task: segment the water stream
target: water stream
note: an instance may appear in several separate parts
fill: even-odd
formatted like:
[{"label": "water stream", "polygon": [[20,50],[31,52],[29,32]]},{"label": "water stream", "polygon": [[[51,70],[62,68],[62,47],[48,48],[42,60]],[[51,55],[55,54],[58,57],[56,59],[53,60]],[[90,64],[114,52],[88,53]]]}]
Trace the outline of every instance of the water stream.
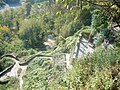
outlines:
[{"label": "water stream", "polygon": [[15,3],[13,4],[6,4],[1,10],[0,8],[0,12],[2,12],[10,8],[14,9],[18,9],[21,5],[21,3]]}]

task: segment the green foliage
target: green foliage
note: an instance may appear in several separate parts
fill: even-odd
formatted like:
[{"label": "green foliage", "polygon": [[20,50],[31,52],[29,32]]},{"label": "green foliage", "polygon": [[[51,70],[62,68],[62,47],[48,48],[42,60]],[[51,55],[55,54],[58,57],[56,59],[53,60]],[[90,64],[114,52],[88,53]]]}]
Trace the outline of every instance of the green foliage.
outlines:
[{"label": "green foliage", "polygon": [[0,55],[4,54],[5,53],[15,52],[19,51],[23,49],[23,45],[21,40],[16,36],[14,32],[11,31],[13,30],[9,30],[11,29],[6,26],[1,26],[0,24],[0,46],[1,44],[0,51]]},{"label": "green foliage", "polygon": [[24,49],[23,46],[23,45],[22,41],[17,38],[15,39],[17,40],[14,40],[8,43],[6,41],[4,44],[5,50],[4,48],[5,52],[5,53],[9,53],[16,52],[20,51]]},{"label": "green foliage", "polygon": [[[49,66],[50,64],[48,60],[44,60],[44,61],[39,59],[39,58],[35,60],[34,63],[30,64],[29,68],[28,66],[28,72],[27,70],[26,77],[23,79],[25,80],[24,89],[27,90],[33,89],[38,90],[45,90],[45,89],[47,86],[48,82],[47,82],[49,77],[48,77],[51,70],[49,70]],[[31,76],[32,74],[32,78]]]},{"label": "green foliage", "polygon": [[99,31],[101,30],[99,29],[107,28],[108,25],[107,20],[108,17],[104,16],[103,15],[103,11],[98,9],[97,9],[93,11],[92,14],[93,15],[92,18],[92,27]]},{"label": "green foliage", "polygon": [[31,48],[32,49],[27,50],[25,49],[17,52],[17,57],[22,58],[22,57],[29,58],[25,56],[29,56],[37,53],[37,51],[36,50]]},{"label": "green foliage", "polygon": [[90,6],[89,5],[85,5],[84,7],[83,5],[82,12],[81,14],[80,12],[80,18],[79,18],[84,26],[90,26],[92,21],[92,15],[90,11],[91,11]]},{"label": "green foliage", "polygon": [[3,90],[15,90],[20,89],[17,87],[19,87],[18,83],[20,82],[15,78],[10,78],[10,81],[6,84],[1,85],[0,83],[0,89]]},{"label": "green foliage", "polygon": [[[2,58],[4,59],[0,60],[0,66],[2,67],[0,72],[8,67],[14,63],[10,58]],[[3,65],[3,63],[4,63],[4,64]]]},{"label": "green foliage", "polygon": [[1,26],[0,24],[0,40],[2,41],[6,40],[4,41],[10,41],[11,37],[11,33],[10,29],[6,26]]},{"label": "green foliage", "polygon": [[113,37],[112,36],[113,32],[112,31],[109,27],[108,20],[108,16],[104,15],[103,16],[104,11],[99,9],[95,9],[92,13],[92,21],[91,25],[92,31],[91,31],[93,36],[94,42],[95,45],[98,46],[103,42],[103,39],[107,39],[107,40],[111,41]]},{"label": "green foliage", "polygon": [[[117,68],[120,64],[118,63],[120,60],[120,55],[119,57],[120,52],[118,49],[117,51],[118,47],[117,49],[113,50],[104,51],[101,49],[97,49],[93,55],[89,57],[89,56],[85,58],[78,60],[71,70],[67,73],[67,76],[63,79],[67,81],[65,82],[69,82],[66,84],[70,86],[67,87],[70,88],[75,89],[75,88],[79,89],[94,90],[92,89],[98,90],[96,89],[105,90],[112,90],[114,86],[115,81],[114,83],[115,77],[117,80],[116,85],[117,85],[119,86],[116,86],[116,89],[120,87],[119,85],[118,84],[120,83],[119,81],[120,77],[116,75],[113,79],[113,76],[111,75],[115,74],[113,72],[119,69]],[[114,67],[114,69],[111,68]],[[117,73],[119,72],[118,70]]]},{"label": "green foliage", "polygon": [[98,33],[94,36],[93,40],[95,41],[93,43],[97,46],[101,45],[102,41],[103,43],[104,37],[104,36],[102,32]]},{"label": "green foliage", "polygon": [[70,13],[66,12],[68,13],[64,13],[61,17],[61,15],[56,18],[55,21],[55,31],[56,29],[55,33],[56,35],[61,36],[65,38],[69,36],[75,35],[73,34],[76,33],[79,29],[80,31],[81,25],[81,23],[78,17],[76,17]]},{"label": "green foliage", "polygon": [[28,48],[38,48],[38,49],[43,47],[44,37],[45,33],[47,33],[46,30],[49,30],[47,26],[48,25],[43,24],[43,23],[40,19],[32,18],[34,19],[30,18],[32,19],[27,19],[22,22],[21,25],[19,33],[20,37],[23,41],[25,47]]},{"label": "green foliage", "polygon": [[9,53],[16,52],[16,53],[20,51],[24,50],[24,49],[22,41],[17,38],[16,39],[16,40],[9,42],[5,42],[5,40],[2,44],[1,42],[0,52],[0,56],[1,55]]},{"label": "green foliage", "polygon": [[[25,2],[20,8],[15,10],[11,9],[1,12],[0,17],[0,56],[4,54],[9,53],[15,52],[18,58],[24,58],[23,62],[38,51],[45,49],[43,43],[47,39],[49,35],[56,40],[57,45],[55,51],[40,52],[38,53],[45,54],[54,54],[57,52],[68,53],[73,54],[78,38],[79,33],[82,32],[85,38],[89,38],[89,33],[97,46],[101,45],[103,39],[105,38],[110,40],[113,32],[110,28],[111,26],[111,21],[115,22],[119,20],[119,6],[113,1],[100,2],[100,0],[97,0],[92,3],[98,6],[93,6],[91,2],[94,1],[76,0],[78,1],[72,0],[58,0],[49,6],[47,8],[48,2],[42,3],[37,3],[45,0],[21,0]],[[92,55],[78,60],[74,61],[73,68],[69,70],[65,74],[63,62],[59,63],[58,62],[63,59],[59,55],[53,58],[56,62],[45,59],[36,58],[32,61],[28,67],[27,73],[24,78],[24,84],[23,89],[26,90],[68,90],[72,89],[79,90],[118,90],[115,88],[120,88],[119,64],[120,60],[120,52],[119,48],[104,50],[98,47]],[[5,85],[0,85],[0,90],[17,90],[19,86],[14,78]],[[4,69],[12,63],[8,57],[0,61],[0,66]],[[118,43],[117,42],[116,46],[120,46],[119,37],[115,39]],[[5,0],[8,2],[17,2],[20,0]],[[101,5],[106,5],[105,8],[101,8]],[[111,6],[114,3],[115,5],[112,6]],[[110,16],[109,12],[112,14]],[[110,5],[111,7],[107,7]],[[118,36],[120,35],[117,33]]]}]

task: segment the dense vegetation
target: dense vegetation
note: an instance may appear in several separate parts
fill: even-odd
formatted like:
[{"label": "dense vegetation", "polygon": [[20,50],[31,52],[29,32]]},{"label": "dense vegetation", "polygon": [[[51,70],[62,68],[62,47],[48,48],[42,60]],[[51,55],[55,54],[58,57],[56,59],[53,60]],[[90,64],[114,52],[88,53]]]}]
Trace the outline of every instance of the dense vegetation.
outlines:
[{"label": "dense vegetation", "polygon": [[[24,78],[24,84],[23,89],[26,90],[120,90],[120,31],[120,2],[116,0],[107,0],[103,1],[99,0],[48,0],[50,1],[44,0],[21,0],[24,2],[20,8],[14,9],[10,8],[0,13],[0,56],[6,54],[15,53],[17,57],[21,58],[25,58],[37,53],[53,54],[62,52],[63,53],[68,53],[73,54],[78,36],[80,32],[84,33],[87,38],[93,43],[95,44],[95,52],[90,56],[78,59],[73,60],[71,56],[71,63],[73,67],[69,71],[65,72],[63,63],[62,65],[57,62],[61,59],[58,57],[55,58],[55,63],[48,60],[42,60],[38,58],[31,62],[29,66],[26,74]],[[0,84],[0,90],[17,90],[19,85],[14,77],[6,84]],[[114,49],[110,49],[104,50],[101,48],[101,44],[105,38],[111,43],[114,43]],[[55,40],[56,45],[52,49],[47,49],[44,43],[48,39],[46,38],[51,38]],[[9,59],[0,60],[0,72],[12,63]],[[0,0],[0,6],[3,7],[7,3],[15,3],[20,1],[18,0]]]}]

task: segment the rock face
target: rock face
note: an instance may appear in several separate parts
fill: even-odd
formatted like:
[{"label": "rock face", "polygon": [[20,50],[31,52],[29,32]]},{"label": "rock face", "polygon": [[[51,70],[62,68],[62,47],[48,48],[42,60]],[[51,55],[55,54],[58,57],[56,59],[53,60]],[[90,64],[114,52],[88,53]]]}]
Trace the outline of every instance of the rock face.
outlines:
[{"label": "rock face", "polygon": [[46,47],[46,49],[50,49],[54,48],[55,44],[56,46],[55,40],[48,38],[46,42],[44,42],[44,44]]}]

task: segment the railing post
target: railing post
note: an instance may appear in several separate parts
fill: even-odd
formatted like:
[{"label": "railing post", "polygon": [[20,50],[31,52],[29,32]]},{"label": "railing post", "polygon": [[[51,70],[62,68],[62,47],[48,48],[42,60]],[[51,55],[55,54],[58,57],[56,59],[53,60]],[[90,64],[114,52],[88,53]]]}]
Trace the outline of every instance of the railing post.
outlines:
[{"label": "railing post", "polygon": [[82,38],[82,34],[80,32],[79,36],[79,40],[77,44],[77,51],[75,57],[76,58],[78,58],[80,46],[80,43]]}]

